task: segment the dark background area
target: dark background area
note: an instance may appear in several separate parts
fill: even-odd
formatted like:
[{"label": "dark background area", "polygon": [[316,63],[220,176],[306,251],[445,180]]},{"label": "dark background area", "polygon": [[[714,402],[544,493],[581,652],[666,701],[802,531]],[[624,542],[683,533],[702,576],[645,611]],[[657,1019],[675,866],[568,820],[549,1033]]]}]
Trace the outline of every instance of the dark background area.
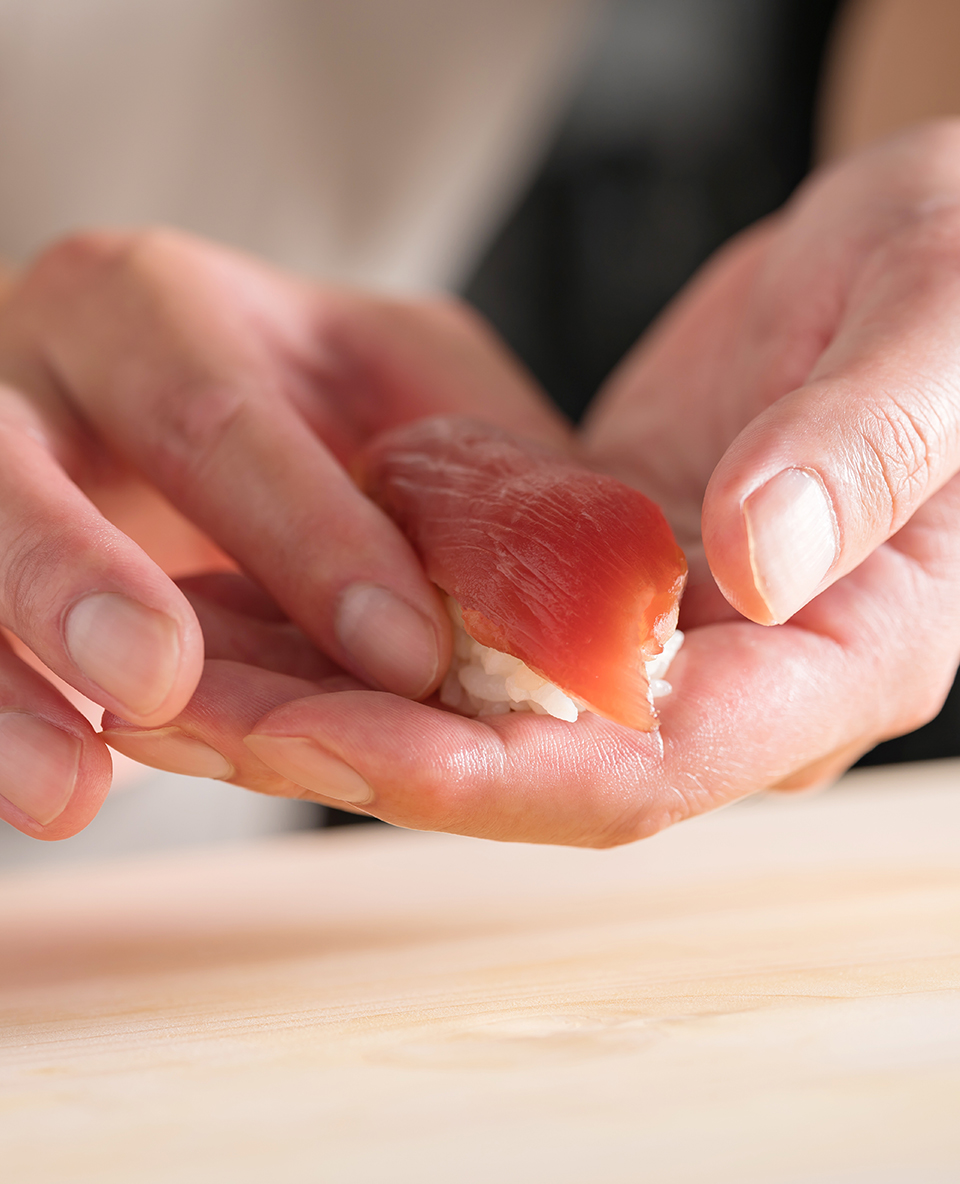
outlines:
[{"label": "dark background area", "polygon": [[543,166],[466,286],[464,296],[489,318],[564,410],[577,420],[601,382],[673,295],[720,244],[785,201],[810,168],[817,81],[839,0],[623,0],[614,7],[567,117]]}]

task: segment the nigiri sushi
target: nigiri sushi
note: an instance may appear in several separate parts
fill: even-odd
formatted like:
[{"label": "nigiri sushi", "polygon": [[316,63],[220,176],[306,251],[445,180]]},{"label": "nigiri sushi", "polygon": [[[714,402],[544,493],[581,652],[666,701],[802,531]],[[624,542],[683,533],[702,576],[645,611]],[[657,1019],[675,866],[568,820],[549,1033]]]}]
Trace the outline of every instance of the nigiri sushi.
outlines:
[{"label": "nigiri sushi", "polygon": [[523,709],[574,721],[581,711],[591,711],[629,727],[649,731],[658,727],[652,698],[669,690],[663,676],[683,637],[676,630],[687,562],[660,509],[644,495],[613,478],[586,469],[568,457],[485,424],[441,415],[383,433],[362,455],[356,470],[362,489],[394,519],[415,548],[430,579],[446,594],[455,628],[455,658],[441,690],[442,702],[469,715],[490,715]]}]

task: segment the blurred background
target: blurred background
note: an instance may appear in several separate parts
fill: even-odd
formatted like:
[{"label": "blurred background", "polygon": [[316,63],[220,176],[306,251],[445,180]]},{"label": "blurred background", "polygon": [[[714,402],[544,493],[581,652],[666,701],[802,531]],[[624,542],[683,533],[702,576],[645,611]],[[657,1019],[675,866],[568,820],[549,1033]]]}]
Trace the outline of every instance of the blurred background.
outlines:
[{"label": "blurred background", "polygon": [[[576,419],[619,359],[709,254],[733,234],[786,201],[816,156],[817,92],[841,7],[836,0],[350,0],[85,0],[0,0],[0,258],[21,263],[52,238],[80,225],[167,223],[227,242],[309,275],[400,291],[457,290],[494,324],[562,408]],[[118,785],[93,827],[65,844],[39,845],[8,828],[0,829],[0,864],[86,858],[192,842],[225,841],[299,827],[353,823],[357,817],[122,764]],[[863,764],[960,754],[960,701],[956,687],[939,719],[916,733],[879,746]]]}]

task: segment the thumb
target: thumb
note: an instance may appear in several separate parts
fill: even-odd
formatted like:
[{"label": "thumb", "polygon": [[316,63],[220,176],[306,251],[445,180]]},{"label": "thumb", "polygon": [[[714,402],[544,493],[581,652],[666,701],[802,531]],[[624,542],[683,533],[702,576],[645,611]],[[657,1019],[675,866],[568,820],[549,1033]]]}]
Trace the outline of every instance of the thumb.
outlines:
[{"label": "thumb", "polygon": [[922,258],[908,272],[883,276],[854,316],[849,316],[805,385],[778,400],[749,424],[725,453],[710,480],[703,507],[702,526],[706,555],[715,579],[731,604],[749,618],[763,624],[782,623],[891,537],[960,467],[960,344],[956,332],[956,315],[960,307],[960,278],[935,263],[924,269]]}]

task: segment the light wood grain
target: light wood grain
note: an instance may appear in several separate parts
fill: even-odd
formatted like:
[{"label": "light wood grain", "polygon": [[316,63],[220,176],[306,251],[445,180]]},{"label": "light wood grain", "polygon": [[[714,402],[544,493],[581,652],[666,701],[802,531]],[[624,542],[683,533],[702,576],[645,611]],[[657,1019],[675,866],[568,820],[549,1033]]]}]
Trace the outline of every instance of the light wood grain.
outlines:
[{"label": "light wood grain", "polygon": [[7,877],[0,884],[0,1176],[5,1184],[208,1184],[212,1181],[487,1182],[660,1182],[675,1184],[938,1184],[960,1178],[960,765],[942,764],[859,774],[820,798],[756,799],[631,847],[605,853],[511,846],[395,831],[317,834],[246,847]]}]

